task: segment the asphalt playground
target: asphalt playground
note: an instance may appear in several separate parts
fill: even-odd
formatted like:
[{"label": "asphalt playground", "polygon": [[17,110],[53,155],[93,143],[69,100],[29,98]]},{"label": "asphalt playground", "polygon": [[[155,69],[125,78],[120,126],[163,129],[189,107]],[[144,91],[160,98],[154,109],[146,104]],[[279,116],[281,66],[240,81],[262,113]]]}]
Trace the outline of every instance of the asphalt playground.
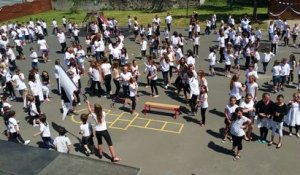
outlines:
[{"label": "asphalt playground", "polygon": [[[207,121],[204,128],[195,123],[195,119],[200,119],[200,114],[193,117],[188,116],[189,106],[185,103],[183,95],[177,97],[174,85],[165,90],[162,86],[158,87],[160,98],[152,98],[150,88],[145,88],[146,77],[143,73],[140,78],[139,97],[137,103],[137,114],[131,115],[128,107],[118,103],[111,107],[111,99],[92,97],[87,98],[93,103],[100,103],[107,114],[107,119],[110,133],[118,155],[122,159],[121,164],[140,168],[143,175],[193,175],[216,174],[241,174],[245,175],[260,174],[270,174],[277,175],[286,174],[295,175],[300,169],[298,165],[300,157],[299,150],[300,139],[295,136],[291,137],[285,135],[283,139],[283,145],[281,149],[277,149],[273,146],[269,147],[256,141],[244,142],[244,148],[239,161],[233,161],[233,157],[227,150],[232,148],[230,142],[221,143],[224,122],[223,110],[228,101],[229,84],[230,79],[223,76],[222,72],[224,64],[216,64],[218,76],[213,77],[207,76],[209,91],[208,97],[209,107],[207,114]],[[85,156],[82,152],[78,139],[80,122],[79,115],[68,116],[65,121],[61,121],[60,109],[61,105],[60,98],[57,94],[51,93],[51,101],[42,104],[41,109],[47,115],[51,128],[52,137],[55,138],[58,134],[55,129],[56,125],[64,127],[69,131],[68,136],[73,144],[71,154]],[[13,109],[17,111],[17,118],[20,122],[22,137],[31,140],[30,145],[36,147],[41,146],[41,138],[32,135],[39,131],[26,121],[27,115],[22,109],[22,103],[12,101]],[[46,39],[50,49],[50,63],[39,63],[40,73],[44,70],[49,72],[52,82],[51,88],[55,92],[56,86],[53,72],[55,59],[60,59],[63,63],[63,55],[56,52],[61,49],[55,36],[51,35],[52,29],[48,28],[49,35]],[[196,70],[204,70],[208,74],[208,47],[219,44],[215,41],[218,35],[212,34],[208,36],[200,36],[200,48],[198,58],[196,58]],[[141,112],[146,101],[168,104],[181,105],[182,113],[177,119],[173,119],[173,113],[169,111],[155,110],[145,115]],[[130,60],[137,59],[141,73],[144,69],[144,60],[140,59],[140,46],[131,40],[132,35],[125,31],[125,46],[128,51]],[[17,64],[26,77],[31,66],[31,61],[29,57],[29,47],[37,48],[37,43],[25,45],[24,49],[27,60],[18,60]],[[269,66],[267,75],[259,75],[259,97],[270,88],[271,72],[272,62]],[[294,53],[299,61],[300,50],[292,47],[280,47],[275,59],[280,59]],[[285,89],[282,93],[288,102],[292,97],[292,93],[296,91],[296,84]],[[88,112],[86,106],[84,102],[76,108],[79,114]],[[83,89],[87,86],[88,76],[86,75],[81,78]],[[188,40],[184,50],[192,49],[192,42]],[[187,37],[187,30],[175,29]],[[83,44],[85,35],[83,32],[80,40]],[[4,124],[0,124],[0,130],[4,131]],[[241,81],[244,81],[244,71],[242,71]],[[90,159],[100,159],[91,154]],[[256,126],[253,134],[259,134]],[[4,135],[0,135],[0,139],[6,139]],[[276,99],[276,95],[272,94],[272,99]],[[109,153],[105,144],[105,153]],[[110,161],[104,157],[102,161]],[[86,61],[86,68],[90,65]],[[259,64],[259,71],[263,66]],[[174,82],[176,77],[170,80]],[[268,38],[264,34],[264,39]],[[163,78],[160,73],[159,78]],[[163,82],[159,80],[159,85]],[[64,168],[63,164],[60,168]]]}]

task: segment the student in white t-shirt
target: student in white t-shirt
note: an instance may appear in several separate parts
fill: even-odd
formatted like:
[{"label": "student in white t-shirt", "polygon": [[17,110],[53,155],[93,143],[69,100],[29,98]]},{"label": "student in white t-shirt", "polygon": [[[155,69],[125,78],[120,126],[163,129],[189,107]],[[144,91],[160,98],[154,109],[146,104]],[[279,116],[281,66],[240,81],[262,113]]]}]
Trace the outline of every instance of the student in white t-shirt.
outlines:
[{"label": "student in white t-shirt", "polygon": [[[157,73],[158,75],[156,64],[155,66],[155,61],[153,60],[151,60],[149,70],[150,74],[149,72],[150,75],[147,77],[150,81],[151,91],[153,97],[159,97],[157,86],[157,78],[158,80]],[[155,95],[154,93],[155,91]]]},{"label": "student in white t-shirt", "polygon": [[236,108],[234,114],[234,118],[232,122],[230,132],[232,136],[232,151],[234,154],[234,158],[233,160],[237,161],[240,157],[240,151],[241,151],[243,147],[242,145],[242,141],[244,137],[245,133],[244,129],[245,129],[251,124],[251,120],[244,116],[243,115],[243,110],[241,107],[237,107],[239,108]]},{"label": "student in white t-shirt", "polygon": [[40,36],[37,42],[37,43],[39,46],[40,51],[42,52],[42,56],[44,60],[45,63],[49,61],[48,59],[48,55],[49,49],[46,41],[43,36]]},{"label": "student in white t-shirt", "polygon": [[253,100],[252,95],[250,93],[246,93],[244,100],[238,105],[243,109],[243,115],[250,119],[252,124],[247,127],[247,131],[245,136],[245,140],[248,141],[252,140],[251,133],[252,135],[253,123],[255,119],[255,109],[254,104],[255,104]]},{"label": "student in white t-shirt", "polygon": [[246,85],[247,89],[246,87],[246,92],[247,94],[251,94],[252,97],[255,102],[257,100],[258,88],[258,84],[256,82],[256,77],[253,75],[252,75],[250,76],[249,77],[248,81]]},{"label": "student in white t-shirt", "polygon": [[146,57],[147,43],[146,39],[143,37],[141,39],[141,44],[140,42],[141,48],[141,54],[142,58]]},{"label": "student in white t-shirt", "polygon": [[216,63],[216,54],[215,50],[211,47],[209,49],[210,53],[208,57],[209,65],[209,69],[211,73],[211,76],[214,76],[215,74],[214,68]]},{"label": "student in white t-shirt", "polygon": [[268,48],[266,52],[265,52],[263,57],[261,61],[262,61],[263,67],[263,74],[266,74],[267,68],[268,65],[270,61],[270,60],[276,55],[272,53],[270,48]]},{"label": "student in white t-shirt", "polygon": [[16,114],[14,110],[11,110],[8,114],[9,117],[8,122],[8,129],[10,134],[9,141],[11,141],[17,143],[21,143],[25,145],[28,145],[30,142],[30,140],[26,140],[25,142],[20,133],[20,128],[18,123],[19,123],[16,119]]},{"label": "student in white t-shirt", "polygon": [[279,86],[281,79],[280,81],[280,76],[282,69],[280,65],[280,61],[279,60],[275,60],[274,63],[272,70],[273,84],[273,92],[275,93],[279,91]]},{"label": "student in white t-shirt", "polygon": [[106,96],[109,97],[111,93],[111,81],[112,77],[111,72],[111,64],[109,63],[107,58],[103,58],[103,63],[101,64],[101,68],[102,76],[104,76],[103,79],[105,84],[106,90]]},{"label": "student in white t-shirt", "polygon": [[41,136],[44,143],[45,148],[47,149],[51,149],[53,146],[53,138],[52,140],[50,130],[49,123],[45,120],[47,119],[45,114],[41,114],[39,118],[40,122],[40,131],[38,133],[34,134],[34,138],[35,137],[39,135]]},{"label": "student in white t-shirt", "polygon": [[23,108],[26,108],[27,104],[26,106],[26,97],[28,92],[27,87],[25,83],[25,77],[23,73],[18,69],[16,69],[15,73],[17,74],[13,75],[12,80],[13,84],[16,86],[16,90],[18,90],[22,97],[23,101]]},{"label": "student in white t-shirt", "polygon": [[200,38],[198,34],[196,33],[193,37],[193,54],[197,56],[195,57],[198,57],[199,49],[200,42]]},{"label": "student in white t-shirt", "polygon": [[120,75],[120,79],[122,83],[123,93],[125,98],[128,98],[130,93],[129,88],[129,81],[132,77],[132,73],[128,71],[128,67],[126,64],[123,68],[123,70]]},{"label": "student in white t-shirt", "polygon": [[136,100],[138,88],[138,85],[135,78],[133,77],[132,77],[129,82],[130,83],[129,86],[129,97],[131,101],[131,114],[134,114],[135,113],[136,105]]},{"label": "student in white t-shirt", "polygon": [[110,153],[111,153],[111,161],[114,162],[118,162],[122,160],[116,156],[116,154],[112,141],[111,137],[107,129],[106,120],[106,113],[102,110],[102,106],[101,105],[97,103],[92,106],[88,100],[86,101],[88,110],[95,122],[95,128],[94,126],[95,132],[95,133],[98,143],[98,147],[100,158],[102,158],[103,154],[103,147],[102,138],[103,136],[108,145]]},{"label": "student in white t-shirt", "polygon": [[70,139],[66,136],[65,135],[66,132],[64,128],[59,128],[58,133],[59,133],[59,137],[58,135],[54,140],[53,144],[57,152],[64,153],[70,153],[70,149],[71,145]]},{"label": "student in white t-shirt", "polygon": [[281,62],[281,67],[280,80],[281,78],[280,85],[280,90],[284,90],[284,87],[286,83],[290,73],[290,66],[287,61],[288,61],[287,58],[283,58]]},{"label": "student in white t-shirt", "polygon": [[53,30],[52,33],[53,35],[57,35],[55,34],[58,33],[58,26],[57,22],[55,18],[53,18],[52,23]]},{"label": "student in white t-shirt", "polygon": [[81,114],[80,119],[82,123],[80,126],[80,133],[82,136],[81,143],[83,146],[84,147],[86,156],[89,156],[92,152],[89,147],[89,146],[94,147],[94,145],[91,131],[90,127],[93,127],[87,122],[88,118],[88,115],[90,114]]},{"label": "student in white t-shirt", "polygon": [[32,68],[38,68],[38,56],[33,47],[31,47],[30,50],[31,54],[30,52],[30,57],[32,61]]},{"label": "student in white t-shirt", "polygon": [[229,99],[229,105],[228,103],[225,107],[224,113],[225,117],[224,124],[225,122],[224,136],[222,142],[223,143],[227,140],[228,136],[228,133],[231,125],[232,119],[232,115],[237,107],[238,107],[236,98],[235,96],[231,96]]},{"label": "student in white t-shirt", "polygon": [[200,92],[199,101],[198,105],[201,111],[201,115],[202,121],[200,122],[200,126],[204,126],[206,121],[206,111],[208,107],[208,99],[207,86],[203,85],[202,85],[200,89]]},{"label": "student in white t-shirt", "polygon": [[239,76],[237,75],[233,75],[233,76],[230,83],[230,96],[232,96],[236,97],[237,103],[238,104],[239,104],[242,97],[242,91],[243,93],[246,89],[246,86],[245,85],[240,83],[239,80]]}]

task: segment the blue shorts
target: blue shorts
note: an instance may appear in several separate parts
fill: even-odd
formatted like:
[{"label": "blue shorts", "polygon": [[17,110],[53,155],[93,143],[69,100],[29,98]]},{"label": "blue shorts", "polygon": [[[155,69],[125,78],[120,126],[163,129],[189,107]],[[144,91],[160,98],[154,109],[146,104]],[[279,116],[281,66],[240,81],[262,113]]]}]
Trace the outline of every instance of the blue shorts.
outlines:
[{"label": "blue shorts", "polygon": [[275,86],[279,83],[281,82],[281,77],[279,76],[273,76],[273,86]]},{"label": "blue shorts", "polygon": [[283,84],[287,83],[286,82],[286,76],[280,76],[281,82]]}]

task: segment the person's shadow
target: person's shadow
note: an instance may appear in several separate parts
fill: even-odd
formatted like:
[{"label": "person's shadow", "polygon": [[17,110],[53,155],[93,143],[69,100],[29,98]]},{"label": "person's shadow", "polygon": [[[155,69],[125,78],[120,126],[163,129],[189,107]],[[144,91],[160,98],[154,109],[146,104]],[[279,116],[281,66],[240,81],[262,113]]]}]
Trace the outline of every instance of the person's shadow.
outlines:
[{"label": "person's shadow", "polygon": [[218,145],[216,144],[212,141],[211,140],[208,144],[208,148],[209,148],[215,151],[215,152],[222,153],[228,155],[233,155],[231,150],[228,149],[223,147],[223,146]]}]

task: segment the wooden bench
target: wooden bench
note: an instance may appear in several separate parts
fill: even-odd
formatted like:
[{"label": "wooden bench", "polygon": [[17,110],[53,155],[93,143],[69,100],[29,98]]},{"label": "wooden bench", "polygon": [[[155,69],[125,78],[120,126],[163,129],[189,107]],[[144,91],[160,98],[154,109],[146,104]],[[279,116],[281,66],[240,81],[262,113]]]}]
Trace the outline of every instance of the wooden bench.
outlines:
[{"label": "wooden bench", "polygon": [[181,113],[180,110],[180,106],[178,105],[174,105],[166,104],[151,102],[147,102],[144,104],[144,108],[143,113],[146,115],[147,110],[148,112],[152,109],[151,108],[161,109],[173,111],[175,112],[174,118],[176,119],[178,115],[182,114]]}]

